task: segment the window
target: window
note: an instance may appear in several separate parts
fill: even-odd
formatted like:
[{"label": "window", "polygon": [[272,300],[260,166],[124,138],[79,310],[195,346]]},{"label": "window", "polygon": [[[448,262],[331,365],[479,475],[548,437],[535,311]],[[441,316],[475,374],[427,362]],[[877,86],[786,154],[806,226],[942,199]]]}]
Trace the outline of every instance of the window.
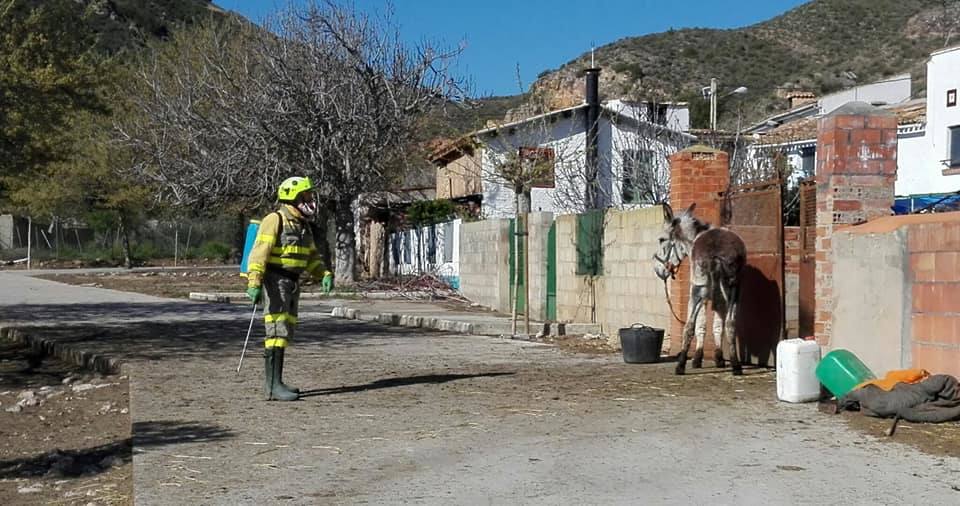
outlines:
[{"label": "window", "polygon": [[666,104],[660,104],[649,102],[646,103],[647,113],[646,121],[660,125],[667,125],[668,105]]},{"label": "window", "polygon": [[957,89],[952,89],[947,91],[947,107],[951,107],[956,106],[957,102]]},{"label": "window", "polygon": [[815,147],[802,148],[800,153],[801,159],[801,169],[803,178],[813,177],[815,174]]},{"label": "window", "polygon": [[533,179],[531,186],[533,188],[555,188],[555,151],[551,148],[527,147],[520,147],[518,152],[523,173],[530,175]]},{"label": "window", "polygon": [[952,168],[956,168],[960,167],[960,125],[956,126],[950,127],[949,144],[950,148],[949,165]]},{"label": "window", "polygon": [[639,203],[648,201],[651,194],[650,190],[655,183],[653,169],[653,152],[649,150],[622,150],[622,195],[624,204]]}]

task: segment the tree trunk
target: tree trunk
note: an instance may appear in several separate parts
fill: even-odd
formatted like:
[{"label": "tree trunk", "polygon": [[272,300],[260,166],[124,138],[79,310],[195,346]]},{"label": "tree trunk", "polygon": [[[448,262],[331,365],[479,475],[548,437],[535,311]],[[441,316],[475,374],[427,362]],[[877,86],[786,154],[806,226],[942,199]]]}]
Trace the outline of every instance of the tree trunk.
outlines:
[{"label": "tree trunk", "polygon": [[353,285],[355,281],[354,273],[356,262],[356,241],[354,227],[354,217],[351,200],[339,200],[336,205],[335,216],[336,233],[335,278],[338,285]]}]

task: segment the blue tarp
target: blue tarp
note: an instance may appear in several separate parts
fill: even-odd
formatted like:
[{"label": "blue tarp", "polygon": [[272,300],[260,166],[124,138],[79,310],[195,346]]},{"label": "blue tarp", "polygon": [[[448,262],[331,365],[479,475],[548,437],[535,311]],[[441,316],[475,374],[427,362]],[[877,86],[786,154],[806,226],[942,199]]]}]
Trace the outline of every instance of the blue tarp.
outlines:
[{"label": "blue tarp", "polygon": [[957,211],[960,210],[960,194],[942,194],[938,195],[927,195],[896,198],[893,208],[894,213],[898,215],[916,213],[922,210],[941,212]]}]

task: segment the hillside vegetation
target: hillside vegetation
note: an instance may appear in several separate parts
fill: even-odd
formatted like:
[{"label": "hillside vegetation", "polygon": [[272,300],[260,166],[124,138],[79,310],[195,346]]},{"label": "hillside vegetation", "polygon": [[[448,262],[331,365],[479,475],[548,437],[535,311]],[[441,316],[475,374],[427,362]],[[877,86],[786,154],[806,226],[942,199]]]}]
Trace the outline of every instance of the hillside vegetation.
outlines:
[{"label": "hillside vegetation", "polygon": [[[820,95],[903,72],[910,72],[914,79],[914,94],[922,96],[925,90],[924,67],[928,53],[946,45],[960,43],[960,0],[814,0],[767,21],[743,28],[726,30],[691,28],[622,39],[597,49],[596,60],[603,69],[601,91],[606,98],[622,97],[661,100],[689,100],[697,110],[701,88],[709,85],[711,77],[719,78],[722,92],[740,86],[748,86],[749,92],[743,99],[743,121],[755,120],[788,107],[782,93],[793,89],[812,91]],[[562,106],[582,96],[579,73],[590,64],[588,52],[557,69],[543,72],[530,90],[552,106]],[[735,125],[737,101],[728,100],[721,112],[721,124],[729,128]],[[695,114],[693,119],[703,121],[702,115]]]}]

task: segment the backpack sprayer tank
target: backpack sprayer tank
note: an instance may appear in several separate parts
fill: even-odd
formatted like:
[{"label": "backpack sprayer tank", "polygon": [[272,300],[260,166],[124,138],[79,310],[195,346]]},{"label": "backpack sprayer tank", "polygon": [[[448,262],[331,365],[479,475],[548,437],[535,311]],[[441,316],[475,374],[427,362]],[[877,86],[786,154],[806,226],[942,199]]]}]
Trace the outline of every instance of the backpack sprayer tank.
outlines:
[{"label": "backpack sprayer tank", "polygon": [[244,247],[240,265],[240,274],[243,278],[247,276],[248,268],[248,259],[257,236],[260,224],[260,220],[251,220],[247,227],[244,243]]}]

